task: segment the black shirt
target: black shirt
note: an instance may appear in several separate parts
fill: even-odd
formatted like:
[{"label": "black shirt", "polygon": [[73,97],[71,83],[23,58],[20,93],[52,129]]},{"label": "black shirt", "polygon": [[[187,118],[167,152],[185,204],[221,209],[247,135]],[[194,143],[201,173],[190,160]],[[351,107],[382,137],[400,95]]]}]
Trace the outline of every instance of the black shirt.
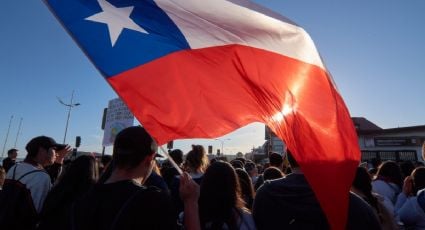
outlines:
[{"label": "black shirt", "polygon": [[[259,230],[288,229],[330,229],[325,215],[313,191],[309,185],[303,174],[290,174],[283,178],[265,182],[263,186],[258,189],[254,202],[253,213],[254,219]],[[378,220],[371,207],[367,204],[359,197],[350,192],[349,199],[348,217],[346,229],[378,230],[381,229]]]},{"label": "black shirt", "polygon": [[82,199],[78,201],[73,209],[74,223],[75,229],[99,230],[110,229],[164,229],[171,230],[177,228],[177,222],[174,215],[174,208],[168,194],[154,187],[148,187],[140,186],[129,180],[106,184],[98,184]]}]

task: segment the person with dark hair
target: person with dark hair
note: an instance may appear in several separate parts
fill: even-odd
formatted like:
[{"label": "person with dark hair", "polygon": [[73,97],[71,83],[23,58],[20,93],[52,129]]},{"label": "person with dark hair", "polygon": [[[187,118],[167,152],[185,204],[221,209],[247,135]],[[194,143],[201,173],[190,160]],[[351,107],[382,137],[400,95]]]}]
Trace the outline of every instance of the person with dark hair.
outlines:
[{"label": "person with dark hair", "polygon": [[[167,160],[168,161],[164,162],[161,168],[161,174],[164,180],[168,187],[169,188],[171,187],[174,177],[178,176],[179,174],[176,168],[174,168],[172,164]],[[169,155],[179,167],[180,167],[183,162],[183,152],[179,149],[173,149],[169,154]]]},{"label": "person with dark hair", "polygon": [[238,169],[243,169],[244,167],[244,165],[242,161],[235,159],[231,161],[230,164],[231,164],[233,168]]},{"label": "person with dark hair", "polygon": [[372,185],[372,191],[384,197],[384,204],[387,209],[392,213],[397,221],[397,218],[394,205],[395,205],[398,195],[401,191],[403,181],[402,178],[402,174],[399,166],[396,162],[392,161],[387,161],[380,165],[378,169],[375,180],[373,180]]},{"label": "person with dark hair", "polygon": [[269,165],[265,165],[263,174],[260,175],[257,180],[254,186],[255,190],[259,190],[258,189],[264,182],[265,181],[264,176],[264,172],[270,167],[274,167],[281,171],[282,173],[283,165],[283,156],[275,152],[269,152]]},{"label": "person with dark hair", "polygon": [[16,162],[16,161],[18,153],[18,149],[12,148],[13,149],[9,149],[7,152],[8,157],[7,157],[2,161],[2,165],[6,172],[7,173],[10,168],[17,163]]},{"label": "person with dark hair", "polygon": [[[71,147],[67,145],[58,144],[53,138],[45,136],[38,136],[29,141],[26,146],[27,155],[22,163],[18,163],[11,167],[8,172],[6,178],[7,179],[19,178],[26,174],[27,175],[20,179],[20,182],[25,185],[31,192],[31,196],[37,213],[40,213],[41,209],[46,197],[52,186],[50,177],[44,169],[46,167],[55,163],[62,165],[64,157],[71,151]],[[30,172],[35,170],[40,170],[34,173],[28,174],[27,173]]]},{"label": "person with dark hair", "polygon": [[281,170],[273,166],[272,166],[270,167],[269,167],[264,171],[263,176],[264,181],[269,180],[278,179],[284,177],[284,175]]},{"label": "person with dark hair", "polygon": [[250,213],[244,206],[241,194],[238,177],[233,167],[227,162],[218,161],[208,167],[206,171],[200,187],[199,208],[199,215],[202,229],[215,229],[244,230],[255,230],[255,225]]},{"label": "person with dark hair", "polygon": [[375,214],[378,216],[382,229],[398,229],[396,222],[392,213],[391,214],[383,204],[384,198],[372,192],[371,178],[366,168],[362,167],[358,167],[356,173],[352,186],[351,191],[360,197],[370,205],[373,209]]},{"label": "person with dark hair", "polygon": [[270,152],[269,154],[269,158],[270,166],[278,168],[280,170],[282,170],[283,162],[283,157],[279,154],[275,152]]},{"label": "person with dark hair", "polygon": [[396,205],[395,206],[396,212],[401,222],[407,227],[411,227],[415,229],[425,229],[425,192],[425,167],[419,167],[412,171],[412,175],[405,178],[402,192],[398,196]]},{"label": "person with dark hair", "polygon": [[249,175],[251,179],[253,185],[255,184],[258,178],[258,169],[255,163],[251,161],[247,161],[245,165],[245,169],[246,171]]},{"label": "person with dark hair", "polygon": [[[291,229],[329,229],[330,227],[325,215],[312,189],[306,179],[297,162],[293,157],[289,150],[287,150],[288,160],[292,169],[292,173],[283,178],[267,181],[258,190],[254,201],[253,214],[258,230]],[[381,229],[377,218],[370,206],[359,197],[349,192],[349,205],[347,225],[346,229]]]},{"label": "person with dark hair", "polygon": [[245,170],[241,169],[235,169],[236,172],[238,176],[240,188],[241,188],[241,196],[244,201],[246,209],[252,210],[252,207],[254,199],[255,194],[251,178]]},{"label": "person with dark hair", "polygon": [[[186,156],[186,159],[183,166],[184,171],[186,171],[197,184],[200,184],[202,180],[204,172],[208,166],[209,162],[205,149],[202,145],[192,145],[192,150],[189,151]],[[172,197],[176,208],[176,214],[179,215],[183,210],[183,204],[180,198],[179,189],[180,184],[180,180],[179,176],[175,176],[171,182],[170,191]]]},{"label": "person with dark hair", "polygon": [[173,159],[175,163],[179,166],[183,163],[183,154],[182,150],[178,149],[173,149],[169,154],[169,156]]},{"label": "person with dark hair", "polygon": [[92,156],[84,155],[75,159],[62,174],[52,189],[47,196],[41,214],[41,220],[38,229],[42,230],[47,229],[71,229],[71,225],[69,216],[71,215],[71,208],[74,201],[80,198],[94,185],[98,178],[98,171],[95,158]]},{"label": "person with dark hair", "polygon": [[247,161],[244,157],[238,157],[233,160],[237,160],[241,162],[243,166],[244,167]]},{"label": "person with dark hair", "polygon": [[[168,194],[155,187],[147,187],[143,185],[149,176],[152,170],[157,149],[157,144],[144,128],[139,126],[124,128],[116,137],[113,149],[113,164],[112,171],[104,183],[98,183],[81,199],[75,203],[71,216],[73,229],[79,230],[116,229],[177,229],[177,224],[174,213],[174,207]],[[189,208],[188,212],[194,214],[193,209],[197,209],[197,205],[193,200],[197,200],[197,193],[195,189],[191,193],[184,192],[185,201],[191,201],[190,203],[185,203],[185,208]],[[185,175],[183,185],[191,184],[189,177]],[[195,212],[194,221],[198,218]],[[191,226],[189,222],[187,226]]]}]

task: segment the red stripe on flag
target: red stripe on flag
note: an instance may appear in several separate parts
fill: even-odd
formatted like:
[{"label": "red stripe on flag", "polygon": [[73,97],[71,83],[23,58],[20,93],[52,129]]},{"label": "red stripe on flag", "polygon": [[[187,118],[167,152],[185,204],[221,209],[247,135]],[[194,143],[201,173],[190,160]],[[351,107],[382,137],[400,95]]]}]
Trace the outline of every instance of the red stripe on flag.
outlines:
[{"label": "red stripe on flag", "polygon": [[342,99],[333,86],[325,70],[313,65],[274,53],[250,47],[238,45],[229,45],[202,49],[179,51],[107,79],[113,88],[127,104],[137,118],[155,139],[162,144],[174,139],[199,137],[210,138],[220,136],[255,121],[259,121],[268,125],[277,135],[283,139],[299,163],[321,204],[333,229],[344,229],[347,214],[348,194],[360,156],[356,133],[351,119]]}]

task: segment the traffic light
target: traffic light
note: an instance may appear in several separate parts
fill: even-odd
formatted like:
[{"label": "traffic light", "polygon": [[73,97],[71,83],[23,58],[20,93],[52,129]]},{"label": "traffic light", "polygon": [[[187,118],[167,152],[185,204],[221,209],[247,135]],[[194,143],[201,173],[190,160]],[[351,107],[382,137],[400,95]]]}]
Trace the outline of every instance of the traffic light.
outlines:
[{"label": "traffic light", "polygon": [[75,146],[76,148],[80,147],[81,143],[81,137],[80,136],[76,136]]},{"label": "traffic light", "polygon": [[212,154],[213,150],[213,146],[211,145],[209,145],[208,148],[208,154]]}]

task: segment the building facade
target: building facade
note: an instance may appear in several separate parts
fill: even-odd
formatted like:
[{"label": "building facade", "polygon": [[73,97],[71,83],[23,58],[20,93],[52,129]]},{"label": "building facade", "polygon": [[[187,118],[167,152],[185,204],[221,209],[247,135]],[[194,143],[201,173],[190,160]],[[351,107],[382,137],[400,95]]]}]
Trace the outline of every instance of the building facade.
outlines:
[{"label": "building facade", "polygon": [[[425,125],[419,126],[402,127],[383,129],[365,118],[361,117],[353,117],[352,119],[357,132],[359,145],[361,150],[361,162],[370,161],[375,158],[382,161],[390,160],[395,161],[424,161],[422,154],[422,145],[425,140]],[[279,153],[283,153],[285,146],[284,142],[277,137],[266,125],[265,128],[265,138],[266,142],[263,146],[264,150],[264,154],[270,151]]]}]

